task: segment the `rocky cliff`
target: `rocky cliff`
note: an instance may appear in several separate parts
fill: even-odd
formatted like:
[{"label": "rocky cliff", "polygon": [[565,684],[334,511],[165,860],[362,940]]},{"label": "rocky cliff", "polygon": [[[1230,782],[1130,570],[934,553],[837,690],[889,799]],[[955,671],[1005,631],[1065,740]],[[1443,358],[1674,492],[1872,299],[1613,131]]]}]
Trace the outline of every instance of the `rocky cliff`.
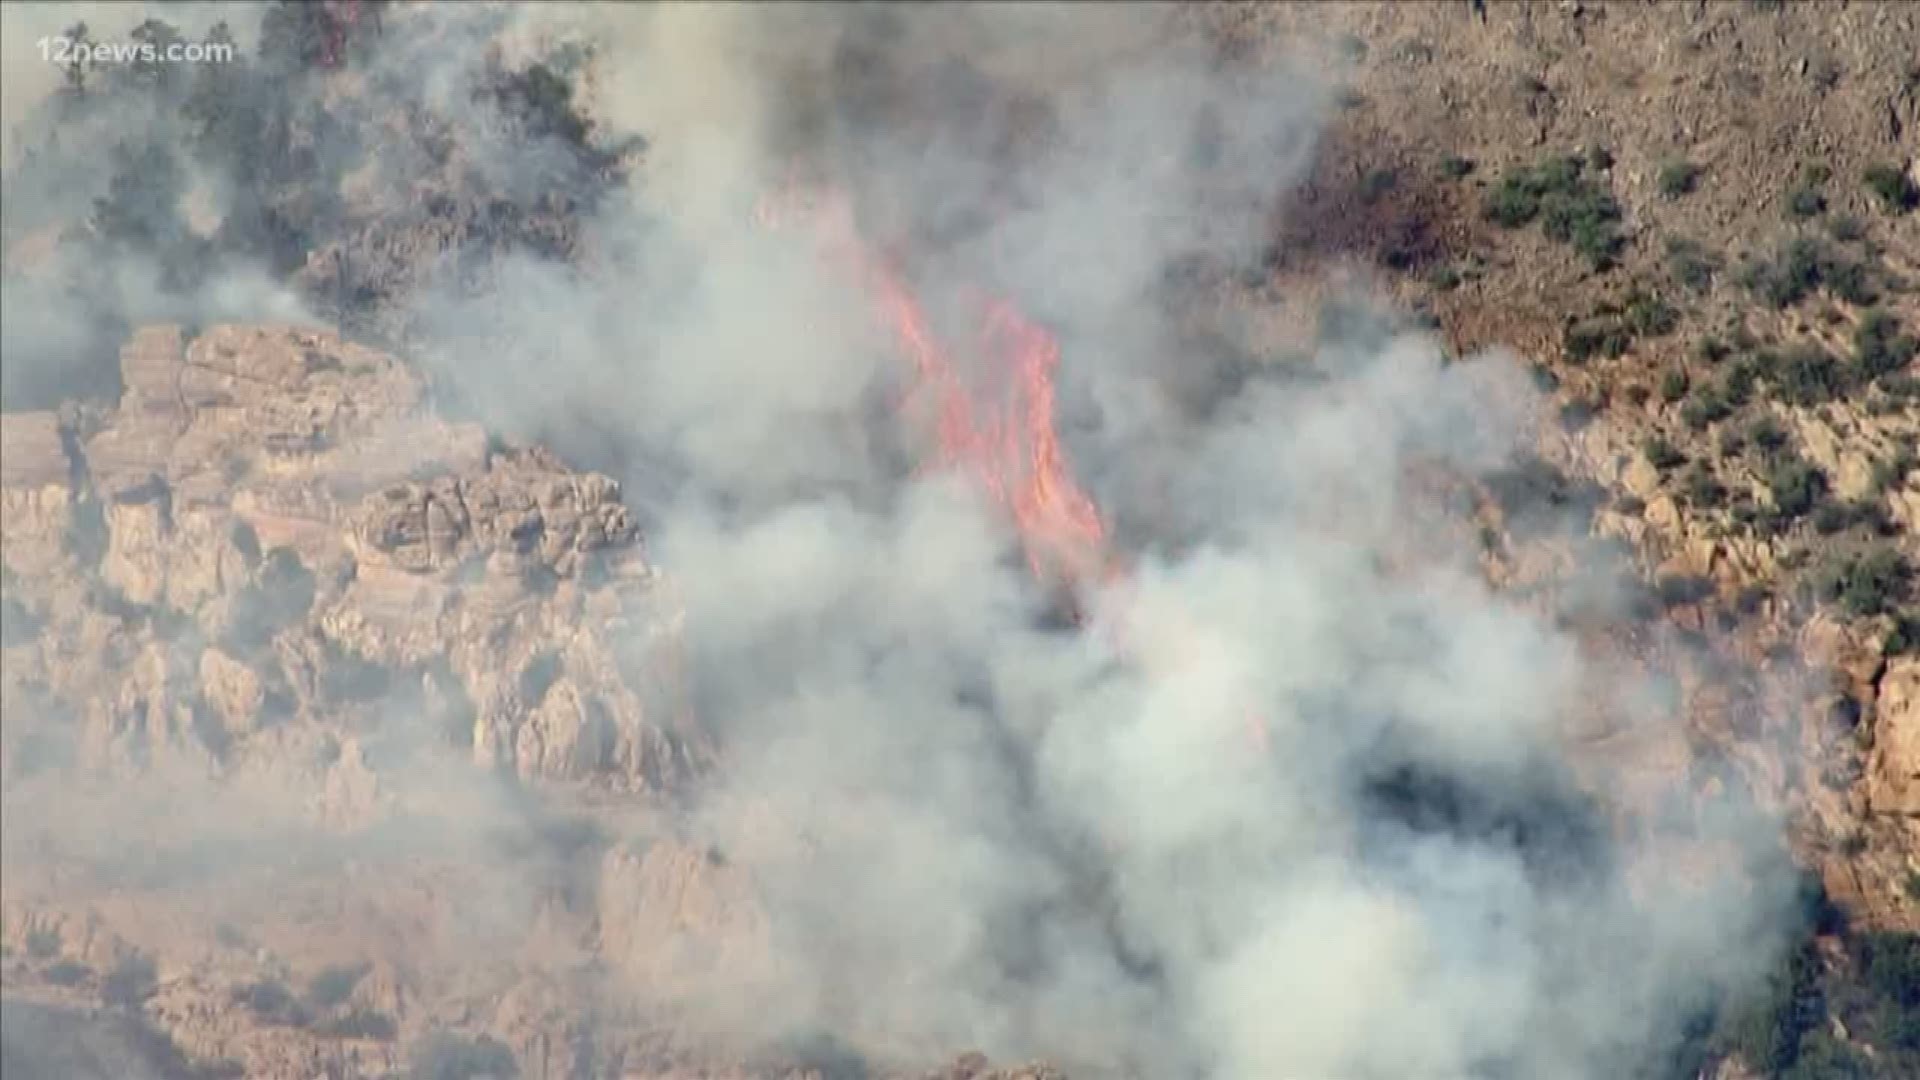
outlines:
[{"label": "rocky cliff", "polygon": [[662,790],[698,768],[702,752],[665,693],[671,615],[613,480],[571,472],[544,452],[491,447],[482,430],[433,418],[422,379],[389,357],[316,333],[285,327],[215,326],[190,338],[179,326],[143,328],[122,351],[123,397],[114,409],[4,415],[7,600],[11,622],[39,629],[6,650],[9,689],[58,702],[81,717],[70,729],[46,714],[26,713],[6,727],[7,769],[31,768],[22,746],[70,739],[86,764],[106,768],[163,753],[192,757],[217,770],[278,727],[336,722],[337,707],[371,695],[363,682],[419,683],[434,702],[442,736],[469,750],[477,762],[531,779],[577,780],[630,790]]}]

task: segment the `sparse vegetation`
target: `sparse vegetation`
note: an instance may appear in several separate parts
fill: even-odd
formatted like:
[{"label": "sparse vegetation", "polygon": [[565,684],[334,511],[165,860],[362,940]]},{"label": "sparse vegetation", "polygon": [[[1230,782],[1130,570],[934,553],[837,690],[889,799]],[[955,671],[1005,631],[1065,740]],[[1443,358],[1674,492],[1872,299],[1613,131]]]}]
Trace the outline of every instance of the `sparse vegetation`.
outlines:
[{"label": "sparse vegetation", "polygon": [[1855,242],[1866,236],[1866,226],[1863,220],[1853,214],[1842,214],[1831,218],[1827,224],[1829,235],[1839,242]]},{"label": "sparse vegetation", "polygon": [[1552,157],[1534,166],[1509,172],[1488,194],[1482,208],[1485,218],[1504,228],[1519,228],[1538,220],[1545,236],[1572,246],[1598,271],[1613,267],[1624,239],[1619,232],[1620,206],[1602,184],[1583,175],[1587,163],[1579,156]]},{"label": "sparse vegetation", "polygon": [[1650,294],[1636,292],[1628,298],[1625,314],[1627,323],[1638,336],[1653,337],[1663,336],[1674,331],[1679,323],[1679,311],[1658,297]]},{"label": "sparse vegetation", "polygon": [[1690,385],[1688,377],[1684,368],[1676,366],[1668,369],[1663,373],[1659,385],[1659,393],[1662,400],[1669,403],[1677,402],[1684,397]]},{"label": "sparse vegetation", "polygon": [[1719,261],[1696,241],[1681,237],[1669,237],[1666,242],[1666,254],[1669,271],[1677,283],[1696,293],[1704,293],[1710,288],[1714,277],[1719,269]]},{"label": "sparse vegetation", "polygon": [[1770,470],[1767,481],[1775,507],[1780,514],[1788,518],[1799,518],[1812,511],[1826,495],[1828,488],[1827,478],[1816,466],[1796,457],[1781,460]]},{"label": "sparse vegetation", "polygon": [[308,983],[306,997],[308,1003],[318,1009],[331,1009],[347,1001],[368,970],[364,965],[331,966],[316,974]]},{"label": "sparse vegetation", "polygon": [[1650,464],[1659,470],[1666,471],[1685,463],[1687,459],[1684,454],[1667,439],[1656,435],[1647,440],[1643,447],[1643,452]]},{"label": "sparse vegetation", "polygon": [[[1920,614],[1901,614],[1896,616],[1894,625],[1883,640],[1882,647],[1885,654],[1890,656],[1911,653],[1920,653]],[[1915,871],[1910,877],[1908,884],[1910,893],[1916,899],[1920,899],[1920,871]]]},{"label": "sparse vegetation", "polygon": [[1563,348],[1569,361],[1577,364],[1598,355],[1617,357],[1623,355],[1631,345],[1632,337],[1628,327],[1618,317],[1603,315],[1569,324],[1563,332]]},{"label": "sparse vegetation", "polygon": [[1880,164],[1867,168],[1862,175],[1863,183],[1879,200],[1884,209],[1891,213],[1900,214],[1908,212],[1920,206],[1920,187],[1904,172],[1895,165]]},{"label": "sparse vegetation", "polygon": [[295,1025],[304,1025],[308,1018],[301,1005],[283,984],[275,980],[260,980],[238,988],[233,993],[233,1000],[264,1020]]},{"label": "sparse vegetation", "polygon": [[1694,604],[1713,596],[1714,590],[1712,582],[1701,576],[1689,574],[1669,574],[1659,578],[1656,584],[1656,592],[1662,604],[1671,607]]},{"label": "sparse vegetation", "polygon": [[1695,357],[1704,362],[1710,364],[1717,363],[1729,355],[1731,351],[1727,344],[1716,336],[1709,335],[1700,339],[1695,345],[1694,352]]},{"label": "sparse vegetation", "polygon": [[1692,396],[1682,407],[1681,414],[1683,422],[1692,430],[1700,431],[1732,415],[1735,407],[1730,401],[1726,391],[1719,386],[1705,385],[1696,388]]},{"label": "sparse vegetation", "polygon": [[1872,310],[1864,316],[1853,337],[1854,362],[1859,380],[1866,382],[1891,374],[1911,364],[1920,350],[1920,339],[1902,332],[1898,321],[1885,310]]},{"label": "sparse vegetation", "polygon": [[409,1056],[409,1080],[508,1080],[518,1075],[517,1064],[510,1050],[502,1044],[486,1036],[470,1037],[456,1033],[443,1031],[434,1033],[415,1045]]},{"label": "sparse vegetation", "polygon": [[1871,480],[1873,492],[1882,493],[1904,482],[1904,478],[1920,464],[1920,451],[1910,446],[1901,446],[1890,457],[1876,462],[1872,467]]},{"label": "sparse vegetation", "polygon": [[1797,303],[1821,283],[1821,251],[1812,241],[1803,238],[1791,242],[1772,263],[1756,259],[1743,266],[1740,273],[1740,284],[1764,302],[1777,309],[1784,309]]},{"label": "sparse vegetation", "polygon": [[1682,482],[1681,493],[1688,503],[1699,509],[1716,509],[1725,505],[1728,494],[1727,489],[1704,463],[1695,462],[1689,469]]},{"label": "sparse vegetation", "polygon": [[1889,544],[1868,549],[1865,553],[1844,553],[1836,556],[1820,569],[1814,581],[1815,588],[1822,599],[1837,603],[1850,615],[1863,618],[1888,613],[1910,596],[1912,581],[1912,569],[1901,554]]},{"label": "sparse vegetation", "polygon": [[1662,164],[1658,172],[1656,181],[1660,193],[1670,200],[1692,193],[1696,189],[1702,169],[1686,159],[1672,159]]},{"label": "sparse vegetation", "polygon": [[109,1004],[127,1008],[136,1007],[155,991],[157,980],[157,967],[150,957],[138,952],[131,952],[119,958],[103,979],[101,989],[102,996]]},{"label": "sparse vegetation", "polygon": [[1782,449],[1787,445],[1789,438],[1788,432],[1775,418],[1768,416],[1756,420],[1747,430],[1747,439],[1750,444],[1766,454],[1772,454]]},{"label": "sparse vegetation", "polygon": [[1359,186],[1359,196],[1362,201],[1370,204],[1376,202],[1394,189],[1398,182],[1397,172],[1389,168],[1380,168],[1369,171],[1362,179]]},{"label": "sparse vegetation", "polygon": [[1795,189],[1789,193],[1786,202],[1786,210],[1790,216],[1803,219],[1816,216],[1826,211],[1827,203],[1825,195],[1815,187],[1803,186]]},{"label": "sparse vegetation", "polygon": [[1776,381],[1782,394],[1789,402],[1806,407],[1817,405],[1843,395],[1850,385],[1846,372],[1836,360],[1817,346],[1810,344],[1800,344],[1782,354]]},{"label": "sparse vegetation", "polygon": [[356,1008],[342,1016],[325,1019],[314,1025],[313,1030],[322,1037],[349,1039],[387,1040],[395,1036],[397,1029],[392,1019],[384,1014],[367,1009]]}]

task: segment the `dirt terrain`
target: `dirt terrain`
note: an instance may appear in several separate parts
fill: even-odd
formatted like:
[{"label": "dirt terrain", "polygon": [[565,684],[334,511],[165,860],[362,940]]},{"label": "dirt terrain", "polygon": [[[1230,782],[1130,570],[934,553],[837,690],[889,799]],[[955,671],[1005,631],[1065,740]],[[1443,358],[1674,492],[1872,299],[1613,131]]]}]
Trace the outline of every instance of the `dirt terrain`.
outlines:
[{"label": "dirt terrain", "polygon": [[[747,1055],[713,1051],[711,1000],[776,954],[757,870],[683,819],[680,803],[729,760],[684,683],[680,586],[652,560],[636,502],[615,479],[449,415],[385,305],[414,289],[430,256],[468,243],[574,258],[587,202],[491,203],[454,178],[455,163],[422,190],[312,214],[317,234],[278,267],[347,333],[264,320],[127,326],[100,372],[112,394],[10,403],[0,419],[4,562],[4,958],[7,1072],[24,1076],[917,1077],[926,1080],[1051,1080],[1051,1066],[999,1067],[972,1053],[937,1072],[870,1063],[832,1034]],[[1166,15],[1209,35],[1224,64],[1262,66],[1307,44],[1337,91],[1307,182],[1280,196],[1260,262],[1203,275],[1202,299],[1238,350],[1270,362],[1298,353],[1357,297],[1440,334],[1453,357],[1506,349],[1529,361],[1553,408],[1536,418],[1537,459],[1485,482],[1432,481],[1502,595],[1569,628],[1592,667],[1657,674],[1675,688],[1670,709],[1595,708],[1558,722],[1608,791],[1608,829],[1638,836],[1738,789],[1785,821],[1789,850],[1818,886],[1786,1002],[1817,984],[1827,1013],[1794,1029],[1791,1046],[1717,1031],[1672,1076],[1897,1076],[1920,1060],[1920,1005],[1889,971],[1920,939],[1920,50],[1920,10],[1900,3],[1489,3],[1219,4]],[[1598,548],[1640,589],[1625,607],[1577,602]],[[9,272],[34,269],[71,236],[37,229],[6,237]],[[1703,844],[1660,867],[1710,877],[1728,852]],[[594,183],[646,166],[626,148],[590,161]],[[426,137],[398,122],[382,139]]]}]

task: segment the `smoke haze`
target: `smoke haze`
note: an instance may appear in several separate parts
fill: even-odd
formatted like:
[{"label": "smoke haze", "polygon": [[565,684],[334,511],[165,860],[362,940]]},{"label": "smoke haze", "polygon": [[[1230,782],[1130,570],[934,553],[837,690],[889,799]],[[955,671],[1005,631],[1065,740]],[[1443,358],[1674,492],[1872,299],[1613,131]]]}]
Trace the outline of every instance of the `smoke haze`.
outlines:
[{"label": "smoke haze", "polygon": [[[1446,360],[1435,340],[1379,319],[1360,335],[1324,337],[1304,379],[1248,343],[1251,366],[1194,345],[1179,276],[1220,283],[1257,264],[1274,215],[1310,165],[1330,95],[1309,52],[1229,58],[1150,5],[787,6],[413,5],[391,12],[361,76],[370,116],[392,101],[436,115],[486,185],[540,199],[569,167],[556,145],[504,137],[467,86],[487,69],[581,47],[583,97],[602,145],[645,139],[632,179],[587,211],[576,261],[511,251],[476,279],[447,270],[396,301],[392,325],[444,395],[488,424],[619,477],[647,526],[647,550],[683,603],[694,710],[717,745],[717,763],[681,797],[676,826],[740,869],[759,919],[748,960],[679,978],[667,1002],[645,956],[604,957],[626,984],[602,991],[656,1003],[703,1036],[775,1055],[827,1039],[887,1068],[977,1047],[997,1057],[1047,1057],[1080,1074],[1228,1080],[1653,1076],[1691,1007],[1763,966],[1784,920],[1784,880],[1761,861],[1773,824],[1740,806],[1697,807],[1658,836],[1616,829],[1608,775],[1572,760],[1569,718],[1593,707],[1594,663],[1571,631],[1494,593],[1477,566],[1473,541],[1419,477],[1492,475],[1532,445],[1536,394],[1514,356]],[[1130,576],[1092,598],[1089,629],[1061,630],[1004,514],[963,477],[925,469],[927,432],[897,408],[904,362],[870,290],[806,228],[756,225],[753,207],[767,193],[815,186],[844,192],[870,245],[897,257],[942,331],[963,336],[976,291],[1008,298],[1059,338],[1066,453],[1134,563]],[[255,260],[233,258],[195,288],[137,297],[166,267],[125,261],[121,321],[303,318],[306,305]],[[398,747],[382,783],[433,819],[395,842],[446,850],[476,818],[510,830],[519,805],[422,746]],[[99,315],[8,270],[8,392],[44,396]],[[398,151],[345,168],[371,191],[406,192],[417,162]],[[1753,875],[1681,873],[1692,849],[1730,849],[1756,860]],[[504,938],[532,902],[513,894],[473,918]],[[1649,687],[1614,684],[1612,709],[1652,709]],[[53,16],[6,6],[10,43]],[[30,87],[11,43],[7,115]],[[262,797],[168,791],[174,803]],[[21,198],[58,220],[51,191]]]}]

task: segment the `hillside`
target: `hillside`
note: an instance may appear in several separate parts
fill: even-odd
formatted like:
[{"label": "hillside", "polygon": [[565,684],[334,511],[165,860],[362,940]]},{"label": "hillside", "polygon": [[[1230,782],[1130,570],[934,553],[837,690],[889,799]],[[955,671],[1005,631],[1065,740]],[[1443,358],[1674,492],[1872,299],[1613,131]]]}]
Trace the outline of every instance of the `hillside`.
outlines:
[{"label": "hillside", "polygon": [[[245,60],[228,65],[98,65],[13,83],[4,221],[6,363],[0,433],[4,1039],[8,1076],[817,1078],[1904,1077],[1920,1066],[1920,13],[1900,3],[1510,2],[730,9],[326,2],[137,17],[103,8],[87,22],[103,40],[239,40]],[[9,39],[56,16],[10,8]]]}]

